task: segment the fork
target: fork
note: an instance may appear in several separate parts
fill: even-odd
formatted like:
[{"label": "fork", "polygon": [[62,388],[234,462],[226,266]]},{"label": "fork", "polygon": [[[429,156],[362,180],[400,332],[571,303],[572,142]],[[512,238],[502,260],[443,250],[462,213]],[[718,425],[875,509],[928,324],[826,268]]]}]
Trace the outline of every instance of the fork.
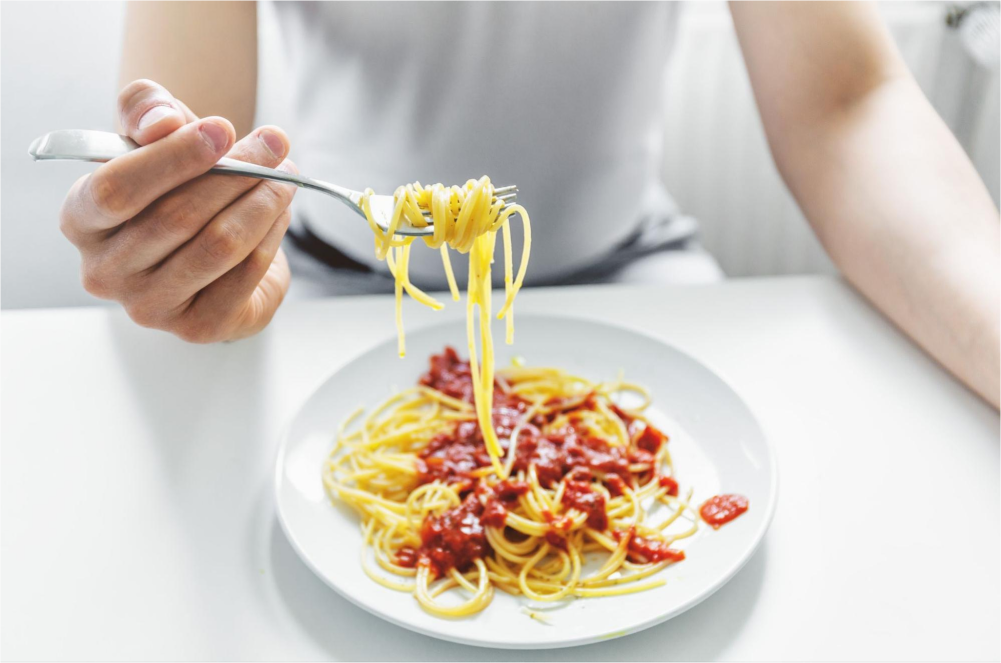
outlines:
[{"label": "fork", "polygon": [[[88,130],[59,130],[44,135],[34,140],[29,148],[29,153],[34,160],[77,160],[95,162],[107,162],[141,147],[128,137],[108,132]],[[345,204],[364,218],[365,214],[361,206],[364,193],[300,175],[285,172],[230,158],[221,158],[209,172],[284,182],[325,193]],[[394,195],[372,195],[369,200],[374,221],[383,231],[387,230],[395,206]],[[395,232],[400,235],[413,236],[425,236],[433,234],[432,219],[428,211],[423,214],[429,225],[425,227],[416,227],[402,220]],[[516,200],[517,187],[513,185],[494,189],[495,199],[502,201],[505,207]]]}]

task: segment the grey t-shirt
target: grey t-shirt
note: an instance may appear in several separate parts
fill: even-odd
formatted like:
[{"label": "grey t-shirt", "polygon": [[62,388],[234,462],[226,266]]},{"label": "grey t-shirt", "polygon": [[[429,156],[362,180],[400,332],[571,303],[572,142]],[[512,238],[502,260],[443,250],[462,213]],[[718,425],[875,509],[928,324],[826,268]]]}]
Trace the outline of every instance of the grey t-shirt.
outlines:
[{"label": "grey t-shirt", "polygon": [[[642,250],[695,233],[690,218],[675,222],[676,208],[661,182],[664,77],[680,8],[674,3],[331,3],[283,2],[275,4],[292,78],[295,141],[293,158],[303,173],[360,190],[368,187],[387,195],[406,182],[458,184],[486,174],[498,185],[518,184],[520,201],[532,215],[533,251],[528,283],[552,281],[606,259],[609,252],[625,243]],[[358,261],[385,270],[374,258],[372,233],[350,211],[321,196],[297,196],[296,214],[316,235]],[[441,288],[445,283],[438,252],[414,248],[410,276],[419,285]],[[453,258],[457,279],[464,282],[467,261]],[[515,220],[511,227],[520,246],[520,224]]]}]

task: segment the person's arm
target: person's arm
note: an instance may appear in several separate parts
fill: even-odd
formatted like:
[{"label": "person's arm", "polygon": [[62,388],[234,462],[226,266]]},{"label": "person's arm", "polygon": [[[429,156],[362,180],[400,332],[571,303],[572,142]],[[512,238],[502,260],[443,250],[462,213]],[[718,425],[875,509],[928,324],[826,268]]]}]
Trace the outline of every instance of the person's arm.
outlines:
[{"label": "person's arm", "polygon": [[257,11],[255,2],[128,2],[119,79],[121,89],[136,79],[151,79],[165,87],[198,117],[213,115],[229,118],[240,138],[252,130],[255,112],[257,77]]},{"label": "person's arm", "polygon": [[731,12],[773,156],[781,175],[826,249],[847,279],[923,348],[972,389],[997,408],[999,400],[999,325],[1001,290],[998,211],[963,150],[924,97],[903,62],[873,5],[848,2],[789,3],[731,2]]}]

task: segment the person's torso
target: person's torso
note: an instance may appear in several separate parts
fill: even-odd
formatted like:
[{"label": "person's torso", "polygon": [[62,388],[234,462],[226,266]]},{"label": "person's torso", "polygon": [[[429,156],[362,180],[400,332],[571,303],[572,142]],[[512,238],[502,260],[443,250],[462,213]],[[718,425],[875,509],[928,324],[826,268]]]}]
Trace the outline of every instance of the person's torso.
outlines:
[{"label": "person's torso", "polygon": [[[674,33],[677,5],[673,3],[332,3],[292,2],[275,4],[294,82],[293,158],[304,174],[360,190],[368,187],[387,195],[406,182],[458,184],[485,174],[497,185],[515,184],[532,220],[533,248],[529,282],[548,279],[588,263],[628,234],[642,217],[670,213],[673,206],[660,183],[663,76]],[[366,224],[331,200],[298,195],[295,206],[313,232],[354,258],[374,265],[373,240]],[[414,248],[410,271],[416,283],[442,285],[444,277],[437,252]],[[465,273],[465,260],[452,259],[460,282]],[[520,244],[520,223],[511,225]]]}]

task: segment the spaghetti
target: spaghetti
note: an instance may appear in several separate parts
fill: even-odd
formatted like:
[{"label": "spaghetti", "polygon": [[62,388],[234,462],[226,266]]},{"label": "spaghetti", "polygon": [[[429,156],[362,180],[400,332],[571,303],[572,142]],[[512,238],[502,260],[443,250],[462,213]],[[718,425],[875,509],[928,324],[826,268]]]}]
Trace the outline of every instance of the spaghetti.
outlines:
[{"label": "spaghetti", "polygon": [[[550,368],[509,367],[496,371],[490,426],[502,442],[504,463],[496,469],[474,407],[476,375],[470,362],[462,361],[452,348],[431,357],[430,367],[417,386],[395,395],[364,417],[358,410],[342,427],[322,474],[328,493],[356,508],[363,520],[363,569],[372,579],[387,587],[413,593],[423,608],[436,615],[456,617],[477,613],[489,604],[495,589],[541,601],[632,593],[665,584],[651,576],[685,555],[671,545],[697,532],[699,515],[690,503],[692,491],[680,492],[668,449],[668,438],[642,415],[650,399],[644,388],[620,381],[597,383]],[[627,409],[614,404],[613,396],[630,391],[643,397],[638,407]],[[585,570],[588,555],[602,557],[600,567],[590,572]],[[454,589],[472,594],[465,601],[445,597]]]},{"label": "spaghetti", "polygon": [[[410,282],[408,269],[411,245],[415,238],[397,235],[396,231],[404,221],[418,228],[429,225],[422,213],[430,211],[434,230],[433,235],[423,239],[430,248],[439,248],[453,300],[459,301],[459,293],[449,259],[448,247],[469,255],[467,298],[467,333],[476,409],[485,438],[486,447],[495,468],[499,470],[500,444],[489,423],[494,381],[493,343],[490,322],[492,311],[492,293],[491,272],[497,231],[502,232],[504,243],[505,299],[497,318],[506,320],[506,343],[514,343],[514,299],[523,284],[531,248],[531,229],[528,214],[520,204],[506,205],[494,196],[494,187],[486,175],[477,180],[468,180],[463,187],[438,184],[425,187],[418,182],[400,187],[394,193],[394,210],[385,232],[374,221],[370,203],[371,189],[366,189],[361,205],[373,232],[378,260],[385,260],[395,280],[396,314],[400,357],[405,355],[405,338],[402,317],[402,295],[405,290],[414,299],[436,310],[443,305]],[[512,240],[508,220],[514,214],[520,214],[524,229],[524,243],[517,276],[513,278]],[[477,360],[475,319],[479,311],[479,334],[483,362]]]},{"label": "spaghetti", "polygon": [[[497,317],[506,321],[506,342],[513,343],[513,301],[524,281],[531,244],[530,221],[523,207],[498,201],[488,177],[457,187],[407,185],[396,190],[393,214],[385,232],[373,221],[368,189],[361,204],[374,233],[377,258],[385,260],[395,280],[396,312],[400,356],[405,352],[402,310],[402,292],[437,310],[443,305],[410,282],[408,271],[412,238],[396,234],[402,223],[427,227],[424,211],[431,214],[434,231],[424,242],[440,251],[453,299],[460,299],[447,248],[469,254],[467,305],[468,361],[462,361],[451,347],[431,358],[430,367],[417,386],[392,396],[364,418],[360,408],[343,423],[322,474],[328,493],[352,506],[361,515],[363,532],[362,565],[367,575],[384,586],[412,593],[426,610],[440,616],[459,617],[478,613],[490,603],[495,589],[545,602],[637,592],[665,584],[653,574],[685,557],[673,544],[697,533],[700,514],[691,504],[692,489],[681,496],[666,438],[642,413],[651,400],[643,387],[621,381],[594,383],[557,369],[514,366],[495,372],[491,327],[491,268],[498,231],[504,238],[505,298]],[[746,499],[724,494],[702,504],[701,517],[715,528],[747,510]],[[509,217],[519,213],[524,225],[524,245],[518,272],[514,275]],[[616,404],[615,397],[625,391],[641,395],[642,403],[629,409]],[[587,557],[600,556],[598,568],[590,569]],[[452,589],[469,596],[463,600],[450,597]]]}]

